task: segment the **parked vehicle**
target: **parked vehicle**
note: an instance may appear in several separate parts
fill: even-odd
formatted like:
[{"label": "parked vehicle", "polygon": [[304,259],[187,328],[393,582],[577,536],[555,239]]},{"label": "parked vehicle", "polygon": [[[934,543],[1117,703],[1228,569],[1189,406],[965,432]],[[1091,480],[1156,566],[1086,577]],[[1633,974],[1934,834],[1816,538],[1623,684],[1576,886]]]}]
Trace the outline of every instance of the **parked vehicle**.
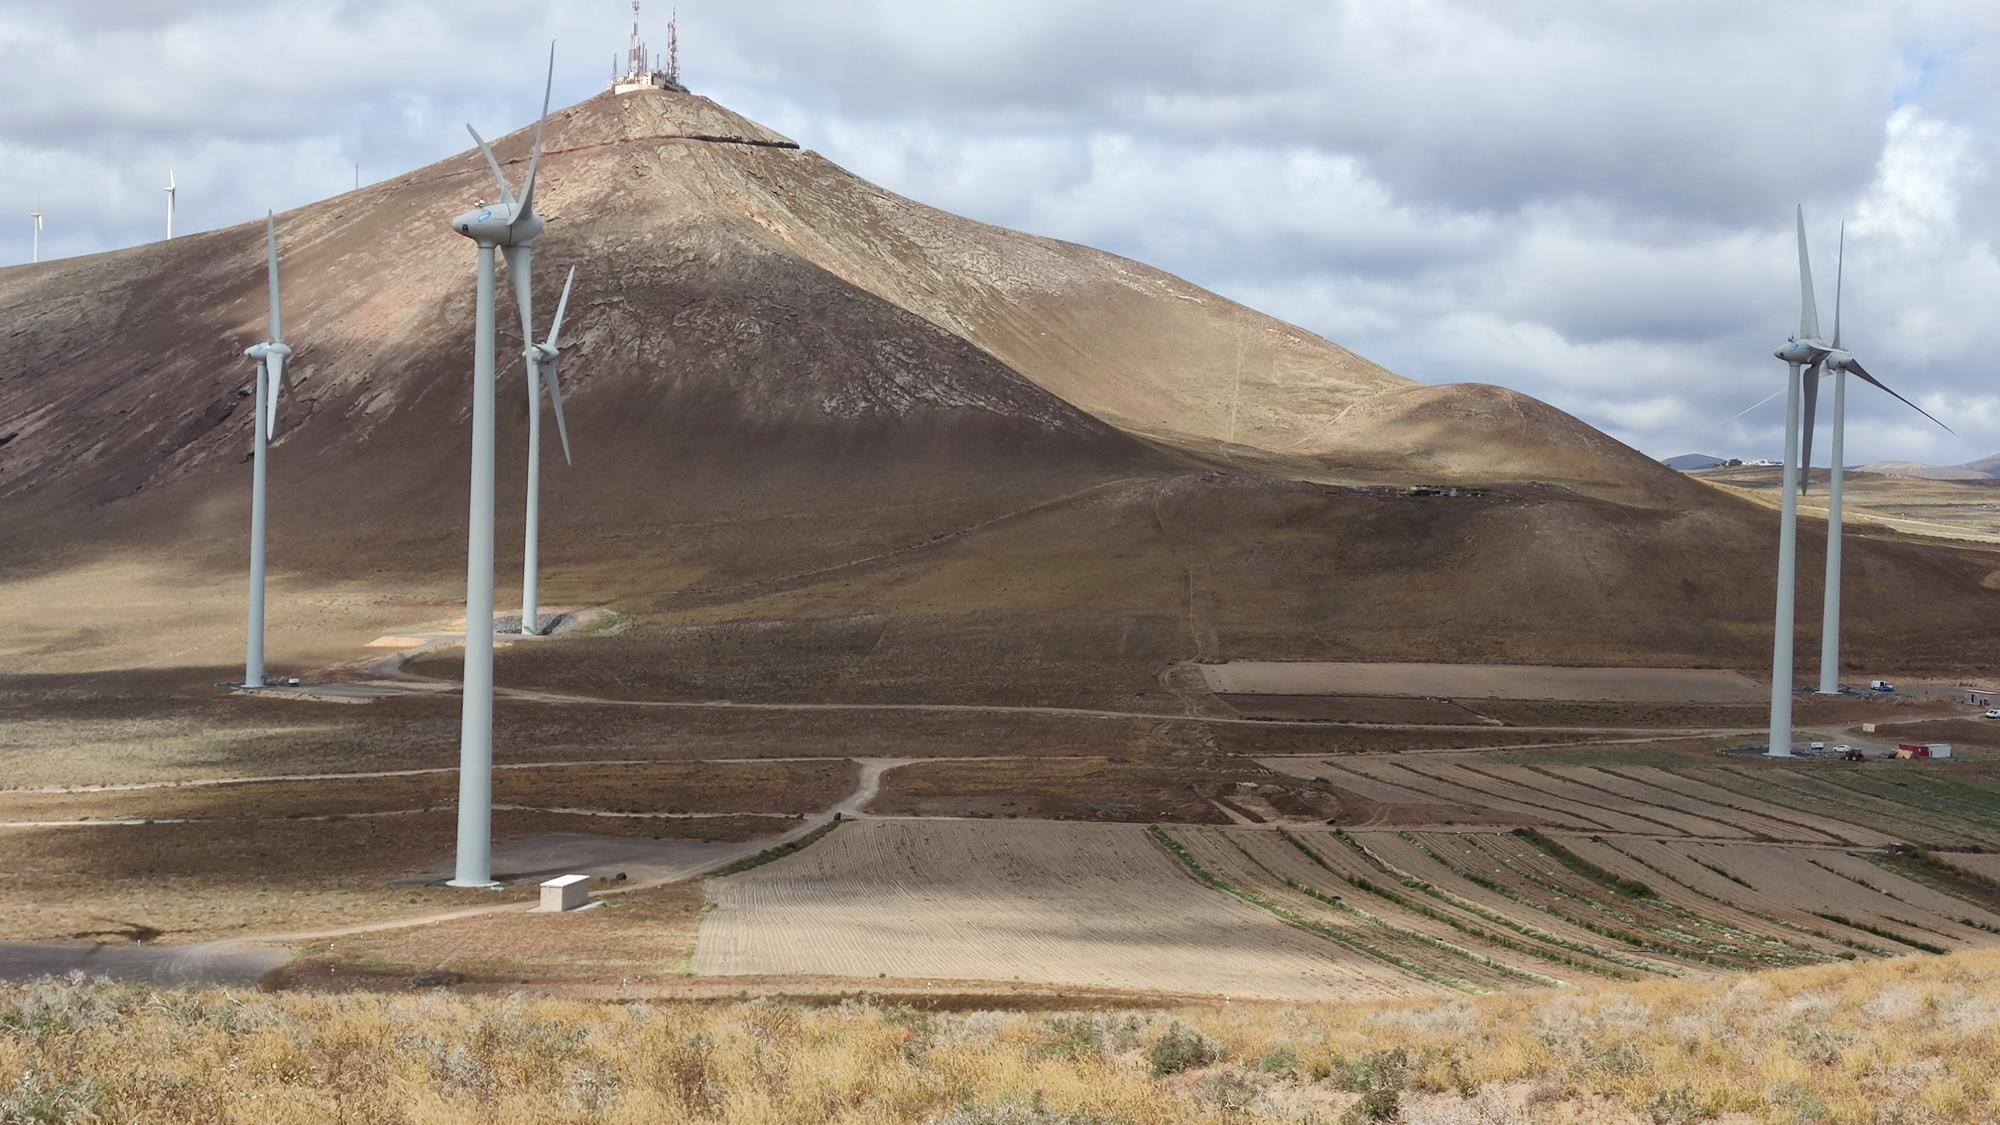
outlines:
[{"label": "parked vehicle", "polygon": [[1990,709],[1985,712],[1983,718],[1991,720],[2000,720],[2000,708]]},{"label": "parked vehicle", "polygon": [[1812,741],[1809,745],[1809,749],[1814,752],[1821,752],[1826,750],[1826,743],[1823,741]]},{"label": "parked vehicle", "polygon": [[1843,760],[1860,762],[1866,760],[1865,756],[1861,750],[1843,745],[1837,748]]},{"label": "parked vehicle", "polygon": [[1870,682],[1870,690],[1877,692],[1893,692],[1896,690],[1894,685],[1889,681],[1878,679]]}]

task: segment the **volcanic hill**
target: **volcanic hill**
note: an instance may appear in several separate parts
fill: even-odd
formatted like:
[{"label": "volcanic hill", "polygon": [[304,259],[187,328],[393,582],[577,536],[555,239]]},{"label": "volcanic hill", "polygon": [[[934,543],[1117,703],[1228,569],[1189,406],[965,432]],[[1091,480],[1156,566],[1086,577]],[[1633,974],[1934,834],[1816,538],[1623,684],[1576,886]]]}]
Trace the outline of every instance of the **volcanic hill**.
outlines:
[{"label": "volcanic hill", "polygon": [[[1175,662],[1243,657],[1757,665],[1768,651],[1774,523],[1766,510],[1688,479],[1544,403],[1494,386],[1416,384],[1329,342],[1126,258],[968,221],[895,196],[702,97],[649,90],[588,100],[551,118],[542,172],[537,304],[544,326],[568,266],[579,266],[561,368],[577,464],[544,443],[544,600],[618,607],[635,621],[621,634],[501,657],[502,679],[585,682],[662,696],[881,699],[1113,700],[1175,709],[1161,676]],[[264,334],[263,223],[257,222],[125,251],[0,271],[0,604],[37,611],[0,654],[25,670],[226,667],[239,643],[251,366],[240,353]],[[462,587],[474,253],[447,221],[494,187],[473,152],[278,217],[296,397],[284,405],[272,458],[273,624],[298,660],[331,658],[415,605],[448,606]],[[1850,654],[1906,667],[1962,664],[2000,624],[1993,556],[1858,534],[1851,548]],[[518,329],[502,300],[499,458],[501,603],[518,573],[524,398]],[[148,601],[167,607],[176,643],[136,647],[112,611]],[[531,145],[526,129],[494,146],[517,180]],[[1801,576],[1817,574],[1817,533],[1802,535]],[[147,595],[107,599],[106,583],[140,583]]]}]

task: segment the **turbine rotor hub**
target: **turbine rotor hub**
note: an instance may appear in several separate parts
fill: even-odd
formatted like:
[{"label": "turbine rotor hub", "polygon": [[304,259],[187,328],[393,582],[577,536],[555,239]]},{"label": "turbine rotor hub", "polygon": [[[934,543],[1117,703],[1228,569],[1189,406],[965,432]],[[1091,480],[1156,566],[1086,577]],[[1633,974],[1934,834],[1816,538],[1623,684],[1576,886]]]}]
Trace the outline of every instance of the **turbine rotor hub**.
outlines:
[{"label": "turbine rotor hub", "polygon": [[499,246],[523,246],[532,244],[545,228],[545,221],[531,213],[518,217],[506,203],[477,208],[460,215],[452,221],[452,227],[457,233],[481,243]]}]

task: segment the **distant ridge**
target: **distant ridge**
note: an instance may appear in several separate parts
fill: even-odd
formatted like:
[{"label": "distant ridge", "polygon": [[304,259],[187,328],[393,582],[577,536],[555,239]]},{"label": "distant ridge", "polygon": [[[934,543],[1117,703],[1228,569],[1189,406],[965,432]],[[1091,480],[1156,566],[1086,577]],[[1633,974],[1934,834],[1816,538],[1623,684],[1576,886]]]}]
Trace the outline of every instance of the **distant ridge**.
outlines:
[{"label": "distant ridge", "polygon": [[1874,462],[1863,466],[1861,471],[1896,476],[1936,480],[1971,480],[1996,479],[1995,469],[2000,467],[2000,455],[1959,466],[1939,466],[1907,461],[1888,461]]},{"label": "distant ridge", "polygon": [[1734,459],[1699,453],[1690,453],[1663,459],[1662,463],[1669,468],[1681,471],[1697,471],[1727,465]]}]

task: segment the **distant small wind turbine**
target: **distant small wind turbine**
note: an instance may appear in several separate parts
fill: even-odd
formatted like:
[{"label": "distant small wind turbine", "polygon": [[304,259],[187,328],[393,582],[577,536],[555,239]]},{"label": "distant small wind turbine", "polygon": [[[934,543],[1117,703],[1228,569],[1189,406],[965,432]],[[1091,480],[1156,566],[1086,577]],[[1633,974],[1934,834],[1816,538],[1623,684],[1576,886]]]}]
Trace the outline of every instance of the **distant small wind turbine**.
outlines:
[{"label": "distant small wind turbine", "polygon": [[171,240],[174,236],[174,225],[175,207],[177,192],[174,175],[170,168],[169,177],[169,184],[165,189],[167,196],[167,222],[166,239]]},{"label": "distant small wind turbine", "polygon": [[245,354],[257,362],[255,401],[249,620],[244,687],[264,687],[265,597],[265,540],[267,497],[267,468],[269,441],[274,434],[279,396],[291,393],[291,382],[284,367],[293,350],[284,344],[274,215],[267,214],[267,242],[269,301],[268,322],[269,340],[247,349]]},{"label": "distant small wind turbine", "polygon": [[36,208],[30,215],[33,226],[33,234],[31,256],[31,263],[39,263],[39,238],[43,228],[44,214],[38,197]]},{"label": "distant small wind turbine", "polygon": [[496,251],[505,247],[523,318],[524,338],[532,348],[531,283],[532,245],[546,225],[532,210],[553,75],[554,47],[552,43],[542,116],[538,120],[524,191],[517,201],[491,149],[471,126],[467,126],[500,186],[501,203],[481,206],[452,220],[452,229],[477,242],[478,258],[469,512],[465,645],[463,667],[460,783],[455,873],[448,885],[460,887],[492,887],[491,866],[494,555],[495,516],[494,483],[496,324]]},{"label": "distant small wind turbine", "polygon": [[[1834,383],[1834,416],[1831,442],[1828,529],[1822,629],[1822,646],[1818,694],[1836,696],[1839,692],[1838,676],[1841,587],[1844,460],[1845,376],[1850,372],[1921,413],[1949,433],[1952,429],[1871,375],[1852,353],[1842,347],[1841,314],[1841,295],[1844,282],[1844,223],[1837,262],[1836,303],[1833,337],[1819,362],[1832,372]],[[1809,471],[1813,414],[1816,396],[1809,392],[1806,396],[1805,432],[1802,461]]]},{"label": "distant small wind turbine", "polygon": [[[540,389],[546,381],[567,465],[573,464],[557,372],[561,330],[576,271],[572,266],[547,339],[539,343],[530,342],[526,350],[529,429],[522,614],[520,632],[525,636],[539,635],[538,574],[539,565]],[[517,288],[525,327],[529,316],[525,285]]]}]

